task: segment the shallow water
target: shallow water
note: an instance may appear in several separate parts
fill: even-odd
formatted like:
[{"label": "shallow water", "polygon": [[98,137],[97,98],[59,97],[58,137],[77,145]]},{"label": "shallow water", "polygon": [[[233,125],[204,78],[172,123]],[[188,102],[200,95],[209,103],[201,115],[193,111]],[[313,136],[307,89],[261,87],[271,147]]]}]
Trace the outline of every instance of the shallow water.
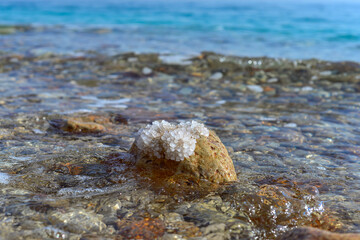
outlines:
[{"label": "shallow water", "polygon": [[[306,225],[339,232],[359,232],[360,220],[359,128],[360,124],[360,65],[351,62],[295,61],[261,58],[240,58],[206,53],[179,64],[163,63],[157,54],[125,54],[112,57],[95,53],[82,56],[73,56],[50,54],[33,57],[16,54],[3,54],[0,59],[0,155],[2,163],[0,167],[0,236],[7,239],[36,238],[50,238],[77,239],[81,237],[134,238],[138,236],[147,239],[175,234],[187,238],[217,234],[235,239],[272,239],[292,227]],[[188,178],[175,179],[162,172],[152,174],[133,167],[131,156],[125,153],[130,147],[139,128],[156,119],[175,121],[192,119],[204,122],[210,128],[215,130],[227,148],[234,162],[239,182],[218,186]],[[144,226],[156,226],[155,230]]]}]

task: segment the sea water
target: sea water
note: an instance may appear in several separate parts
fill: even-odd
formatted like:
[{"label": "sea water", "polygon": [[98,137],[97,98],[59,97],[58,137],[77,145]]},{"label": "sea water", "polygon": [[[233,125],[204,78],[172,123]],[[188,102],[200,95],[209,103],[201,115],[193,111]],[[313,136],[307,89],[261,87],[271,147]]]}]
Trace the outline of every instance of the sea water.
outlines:
[{"label": "sea water", "polygon": [[6,25],[23,24],[33,26],[32,30],[9,35],[0,35],[0,51],[39,54],[46,52],[69,53],[92,50],[112,55],[127,51],[168,53],[176,55],[193,55],[203,51],[210,51],[243,56],[263,56],[298,59],[318,58],[329,60],[349,60],[360,61],[360,1],[308,1],[280,0],[268,1],[264,0],[244,1],[227,0],[223,1],[203,0],[198,1],[192,0],[171,1],[157,0],[125,0],[121,1],[109,0],[80,0],[76,1],[64,0],[0,0],[0,24]]}]

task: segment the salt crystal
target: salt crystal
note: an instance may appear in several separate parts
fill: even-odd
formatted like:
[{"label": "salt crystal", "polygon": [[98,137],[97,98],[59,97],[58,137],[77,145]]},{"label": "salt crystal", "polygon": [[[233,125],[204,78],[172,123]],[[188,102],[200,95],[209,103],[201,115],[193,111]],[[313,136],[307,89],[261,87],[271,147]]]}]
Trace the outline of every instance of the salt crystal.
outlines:
[{"label": "salt crystal", "polygon": [[193,154],[196,146],[196,140],[201,136],[207,137],[209,134],[209,130],[202,124],[195,121],[187,122],[183,122],[177,125],[163,120],[161,121],[155,121],[138,132],[139,135],[135,142],[137,147],[142,151],[147,154],[157,157],[157,158],[164,157],[172,160],[181,161]]}]

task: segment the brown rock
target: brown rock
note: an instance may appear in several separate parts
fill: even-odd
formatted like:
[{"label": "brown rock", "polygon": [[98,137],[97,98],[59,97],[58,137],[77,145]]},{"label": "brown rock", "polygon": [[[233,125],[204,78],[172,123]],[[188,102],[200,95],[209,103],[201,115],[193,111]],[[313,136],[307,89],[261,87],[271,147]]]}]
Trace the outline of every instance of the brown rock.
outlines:
[{"label": "brown rock", "polygon": [[165,226],[162,220],[161,220],[157,218],[153,219],[154,218],[143,218],[145,219],[137,220],[122,220],[118,222],[117,223],[117,227],[119,230],[119,235],[120,235],[125,239],[139,239],[150,240],[155,239],[160,237],[164,234],[165,230]]},{"label": "brown rock", "polygon": [[85,115],[73,116],[66,116],[61,119],[55,119],[49,120],[49,124],[55,129],[59,130],[66,134],[92,134],[105,133],[118,134],[126,131],[123,124],[127,123],[125,119],[117,118],[117,116],[110,116],[106,114],[101,114],[103,115],[97,114],[83,114]]},{"label": "brown rock", "polygon": [[102,132],[106,131],[106,127],[105,127],[103,122],[97,122],[94,116],[85,116],[83,117],[69,117],[66,119],[58,119],[50,120],[49,122],[51,126],[64,132],[73,133],[95,133]]},{"label": "brown rock", "polygon": [[209,137],[202,136],[198,138],[194,154],[188,158],[186,158],[182,161],[176,161],[165,159],[158,159],[148,156],[142,154],[142,153],[134,143],[129,151],[137,158],[137,166],[155,171],[159,169],[169,169],[168,173],[176,175],[179,174],[185,174],[193,176],[199,179],[203,178],[215,183],[221,183],[225,182],[236,181],[237,178],[233,163],[225,147],[215,132],[210,130]]},{"label": "brown rock", "polygon": [[85,119],[81,119],[71,118],[73,119],[68,119],[67,124],[68,131],[79,132],[102,132],[106,130],[106,128],[102,125],[98,123],[93,122],[84,120]]},{"label": "brown rock", "polygon": [[301,228],[297,228],[290,230],[279,237],[278,240],[330,240],[360,240],[360,234],[350,233],[335,233],[310,227],[299,227]]}]

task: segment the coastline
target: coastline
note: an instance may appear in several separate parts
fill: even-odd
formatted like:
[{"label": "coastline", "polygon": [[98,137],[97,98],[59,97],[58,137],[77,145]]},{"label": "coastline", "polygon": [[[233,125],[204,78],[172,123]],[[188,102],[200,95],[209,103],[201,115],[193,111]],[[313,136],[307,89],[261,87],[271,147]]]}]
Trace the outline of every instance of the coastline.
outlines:
[{"label": "coastline", "polygon": [[360,62],[360,58],[358,53],[357,37],[350,35],[341,35],[338,40],[329,39],[324,42],[312,41],[305,39],[290,40],[285,37],[269,39],[258,33],[252,35],[242,34],[228,30],[201,30],[189,27],[179,28],[174,26],[127,24],[122,25],[80,24],[0,24],[0,51],[4,52],[35,56],[47,53],[53,53],[61,55],[83,55],[87,52],[96,52],[103,55],[111,56],[132,51],[138,53],[156,53],[164,55],[187,56],[195,56],[203,51],[216,52],[226,55],[257,57],[266,56],[270,58],[276,58],[294,60],[318,59],[328,61],[351,61]]},{"label": "coastline", "polygon": [[[360,166],[358,129],[360,125],[359,116],[360,64],[353,62],[332,62],[313,59],[296,61],[283,59],[240,57],[204,52],[180,64],[163,61],[160,53],[145,54],[125,53],[112,56],[91,51],[76,55],[47,53],[38,55],[0,54],[0,107],[0,137],[5,143],[0,146],[2,159],[0,190],[6,194],[0,196],[5,211],[0,213],[0,218],[6,218],[14,224],[0,225],[1,237],[16,238],[24,235],[43,238],[61,236],[65,238],[131,236],[130,228],[145,238],[163,237],[211,237],[213,233],[221,237],[264,238],[273,239],[295,226],[307,225],[336,232],[357,232],[359,206],[357,196],[360,192],[358,170]],[[139,129],[150,122],[163,119],[168,121],[199,120],[218,134],[232,158],[239,181],[213,189],[205,182],[196,183],[182,179],[159,179],[150,182],[148,173],[134,169],[127,153]],[[156,232],[143,226],[154,226]]]}]

